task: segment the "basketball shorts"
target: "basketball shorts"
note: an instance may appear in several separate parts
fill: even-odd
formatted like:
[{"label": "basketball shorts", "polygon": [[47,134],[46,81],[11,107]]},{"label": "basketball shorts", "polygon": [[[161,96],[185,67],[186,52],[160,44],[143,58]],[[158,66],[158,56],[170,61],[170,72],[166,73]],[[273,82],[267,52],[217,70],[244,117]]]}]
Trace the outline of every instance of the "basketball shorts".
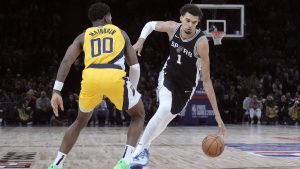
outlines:
[{"label": "basketball shorts", "polygon": [[[172,77],[167,75],[168,74],[163,71],[159,74],[158,85],[157,91],[160,92],[159,91],[162,87],[166,87],[172,94],[172,98],[171,113],[174,114],[179,114],[186,106],[189,101],[193,95],[195,91],[197,84],[197,82],[194,86],[190,85],[190,86],[182,80],[179,81]],[[160,103],[162,101],[164,101],[159,99]]]},{"label": "basketball shorts", "polygon": [[111,102],[115,105],[118,110],[127,110],[137,104],[141,96],[141,95],[131,84],[129,80],[126,76],[126,73],[120,66],[111,64],[92,64],[87,68],[83,70],[82,76],[81,89],[79,99],[79,107],[82,112],[89,112],[93,110],[97,105],[101,103],[102,99],[105,97],[109,98]]}]

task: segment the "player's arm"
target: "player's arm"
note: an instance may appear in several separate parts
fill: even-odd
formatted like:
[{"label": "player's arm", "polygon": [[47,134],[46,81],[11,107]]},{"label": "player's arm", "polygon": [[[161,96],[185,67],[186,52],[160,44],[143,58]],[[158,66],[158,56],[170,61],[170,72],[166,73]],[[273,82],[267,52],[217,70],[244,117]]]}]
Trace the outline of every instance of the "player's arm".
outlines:
[{"label": "player's arm", "polygon": [[137,88],[140,76],[140,66],[137,58],[136,53],[134,50],[132,45],[130,39],[125,31],[122,31],[123,36],[125,39],[125,56],[126,62],[129,66],[129,77],[130,81],[135,88]]},{"label": "player's arm", "polygon": [[210,69],[209,52],[209,48],[208,41],[206,38],[202,38],[197,44],[197,52],[198,54],[201,58],[201,67],[202,73],[203,87],[208,97],[214,112],[216,121],[217,121],[219,128],[223,135],[225,134],[226,130],[226,129],[220,115],[219,110],[217,104],[216,98],[213,86],[211,81],[210,74]]},{"label": "player's arm", "polygon": [[82,51],[83,40],[84,38],[84,33],[76,37],[76,38],[73,42],[68,48],[62,61],[59,67],[55,83],[53,88],[53,92],[51,101],[51,105],[56,116],[58,116],[58,107],[63,110],[63,103],[62,98],[60,94],[61,89],[62,90],[64,82],[70,70],[71,66],[75,61]]},{"label": "player's arm", "polygon": [[175,30],[178,24],[177,22],[171,21],[151,21],[147,23],[146,24],[143,28],[140,36],[138,40],[133,46],[135,51],[137,51],[139,56],[140,56],[140,53],[143,47],[143,45],[146,39],[151,33],[154,30],[160,32],[166,32],[170,38],[171,36]]}]

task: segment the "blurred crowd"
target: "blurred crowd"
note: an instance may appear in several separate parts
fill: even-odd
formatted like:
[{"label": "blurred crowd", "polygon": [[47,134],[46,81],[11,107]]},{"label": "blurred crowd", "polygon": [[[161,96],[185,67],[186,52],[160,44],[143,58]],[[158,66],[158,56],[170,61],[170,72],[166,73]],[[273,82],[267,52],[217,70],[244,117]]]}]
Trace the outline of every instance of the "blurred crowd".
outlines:
[{"label": "blurred crowd", "polygon": [[[261,124],[299,124],[299,113],[300,89],[299,76],[300,50],[298,36],[295,36],[299,23],[293,16],[299,16],[299,11],[290,9],[296,6],[289,3],[274,2],[270,4],[262,0],[258,5],[251,1],[245,2],[246,9],[246,38],[238,40],[223,40],[223,46],[214,46],[210,39],[211,75],[220,111],[225,123],[242,123],[246,122]],[[82,56],[75,62],[66,81],[63,93],[65,108],[59,117],[54,117],[50,104],[50,99],[57,69],[68,44],[72,42],[74,37],[88,27],[85,9],[81,9],[73,16],[64,10],[65,3],[57,0],[44,2],[34,1],[29,3],[12,0],[5,5],[13,8],[4,8],[5,4],[0,6],[0,59],[0,121],[2,125],[68,125],[76,119],[78,104],[78,96],[80,88],[81,72],[83,65]],[[139,61],[141,65],[141,76],[138,90],[143,94],[142,98],[147,112],[147,120],[151,117],[157,108],[156,90],[158,74],[168,56],[168,37],[161,33],[152,33],[146,42]],[[143,7],[139,8],[140,1],[132,0],[125,3],[128,11],[123,8],[118,0],[110,1],[112,7],[113,21],[127,32],[131,38],[133,43],[136,41],[143,26],[149,20],[178,20],[178,9],[182,4],[175,4],[170,7],[167,1],[160,4],[165,11],[147,8],[146,2]],[[127,125],[129,120],[128,115],[115,109],[109,100],[105,100],[97,107],[89,125]],[[87,8],[88,4],[78,0],[73,4],[69,4],[71,9],[80,9],[80,3]],[[85,18],[78,23],[77,18]],[[159,1],[154,1],[153,4],[159,4]],[[124,11],[126,15],[116,11]]]}]

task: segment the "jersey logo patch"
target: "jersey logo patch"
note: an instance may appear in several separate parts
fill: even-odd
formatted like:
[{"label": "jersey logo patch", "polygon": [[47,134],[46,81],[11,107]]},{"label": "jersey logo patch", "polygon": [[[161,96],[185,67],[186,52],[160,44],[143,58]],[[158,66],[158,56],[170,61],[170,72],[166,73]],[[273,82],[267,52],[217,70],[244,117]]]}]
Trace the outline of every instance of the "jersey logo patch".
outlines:
[{"label": "jersey logo patch", "polygon": [[176,50],[177,53],[181,53],[179,52],[183,51],[183,47],[182,46],[178,46],[178,48]]}]

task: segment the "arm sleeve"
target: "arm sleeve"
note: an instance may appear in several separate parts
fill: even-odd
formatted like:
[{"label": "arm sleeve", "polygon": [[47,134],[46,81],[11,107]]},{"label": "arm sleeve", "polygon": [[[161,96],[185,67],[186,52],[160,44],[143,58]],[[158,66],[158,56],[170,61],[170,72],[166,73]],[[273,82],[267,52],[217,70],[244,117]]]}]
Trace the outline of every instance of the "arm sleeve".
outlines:
[{"label": "arm sleeve", "polygon": [[155,27],[157,22],[153,21],[151,21],[147,23],[142,30],[140,37],[141,38],[146,39],[150,33],[154,30],[155,30]]}]

